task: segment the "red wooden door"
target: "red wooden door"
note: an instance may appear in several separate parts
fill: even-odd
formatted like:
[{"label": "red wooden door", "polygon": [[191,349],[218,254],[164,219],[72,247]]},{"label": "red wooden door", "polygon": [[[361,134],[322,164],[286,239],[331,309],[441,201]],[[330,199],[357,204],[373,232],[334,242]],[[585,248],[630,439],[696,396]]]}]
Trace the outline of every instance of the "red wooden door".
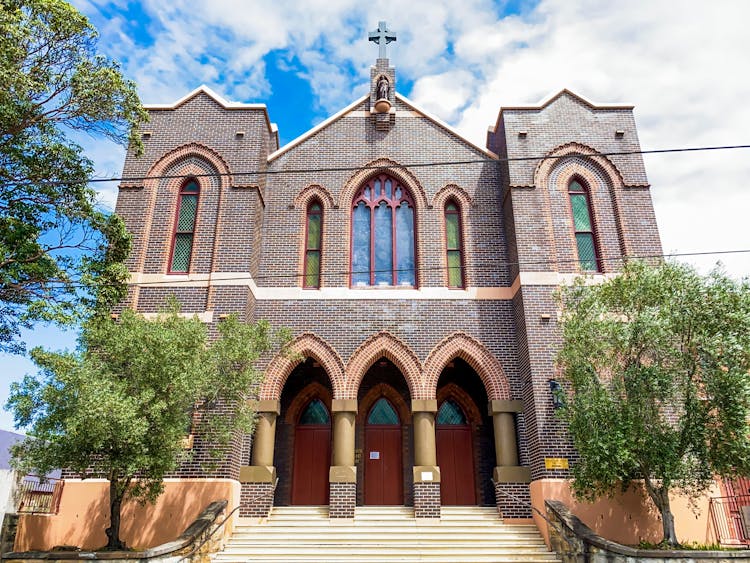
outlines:
[{"label": "red wooden door", "polygon": [[311,402],[301,416],[295,430],[292,490],[292,505],[326,505],[328,501],[329,487],[328,483],[331,453],[331,438],[330,417],[322,402],[316,399]]},{"label": "red wooden door", "polygon": [[471,426],[467,423],[462,411],[453,401],[446,401],[442,405],[437,418],[436,440],[437,460],[441,476],[441,505],[476,505],[476,496]]},{"label": "red wooden door", "polygon": [[394,409],[385,398],[381,398],[375,403],[368,416],[365,432],[364,501],[366,505],[403,505],[402,434],[398,417]]}]

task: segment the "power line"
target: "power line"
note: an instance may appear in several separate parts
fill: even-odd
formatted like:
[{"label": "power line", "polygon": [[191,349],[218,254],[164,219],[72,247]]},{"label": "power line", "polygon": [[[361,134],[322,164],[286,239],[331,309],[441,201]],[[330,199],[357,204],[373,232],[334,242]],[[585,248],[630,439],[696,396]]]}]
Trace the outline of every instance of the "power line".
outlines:
[{"label": "power line", "polygon": [[124,182],[139,182],[151,180],[232,176],[236,177],[251,176],[318,173],[327,172],[344,172],[360,170],[379,170],[402,169],[496,163],[555,160],[578,157],[583,158],[675,153],[716,151],[723,150],[750,149],[750,144],[735,145],[707,146],[627,151],[601,152],[594,154],[573,153],[564,155],[552,155],[477,159],[456,161],[442,161],[418,163],[380,165],[376,166],[355,166],[304,168],[281,170],[257,170],[225,173],[219,172],[211,172],[195,174],[180,174],[99,178],[75,179],[63,181],[42,179],[37,181],[23,180],[16,182],[0,182],[1,187],[21,187],[39,184],[48,185],[67,185],[73,183],[101,183],[117,181]]},{"label": "power line", "polygon": [[[659,254],[635,255],[597,258],[597,262],[612,262],[634,260],[666,258],[673,258],[695,256],[741,254],[750,253],[750,249],[725,250]],[[366,270],[357,271],[349,270],[322,272],[318,273],[319,277],[347,276],[359,274],[401,272],[408,272],[421,273],[431,271],[444,271],[452,269],[469,269],[465,267],[434,266],[408,269]],[[496,260],[495,264],[484,266],[478,265],[473,267],[472,271],[481,271],[496,270],[498,266],[541,266],[565,264],[579,264],[581,259],[552,260],[545,260],[516,261],[504,260]],[[205,279],[197,279],[188,280],[177,279],[173,280],[164,280],[140,282],[130,284],[138,286],[161,285],[167,283],[171,285],[182,284],[189,285],[209,281]],[[311,274],[299,273],[288,273],[286,274],[271,274],[256,276],[251,276],[251,280],[286,279],[307,277]],[[238,276],[224,277],[213,281],[219,282],[248,280],[248,275]],[[84,284],[74,283],[68,285],[88,287]]]}]

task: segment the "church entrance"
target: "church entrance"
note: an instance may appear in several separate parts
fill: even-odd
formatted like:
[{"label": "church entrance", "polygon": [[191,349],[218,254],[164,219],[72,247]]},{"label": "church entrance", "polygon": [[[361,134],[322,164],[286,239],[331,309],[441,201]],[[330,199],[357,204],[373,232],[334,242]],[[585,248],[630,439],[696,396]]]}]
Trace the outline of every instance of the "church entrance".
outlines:
[{"label": "church entrance", "polygon": [[443,402],[439,409],[436,420],[436,435],[437,463],[440,468],[441,482],[441,505],[476,505],[476,493],[473,443],[471,427],[464,412],[454,400],[448,399]]},{"label": "church entrance", "polygon": [[402,440],[401,423],[397,413],[393,406],[385,397],[381,397],[374,404],[367,415],[365,432],[364,467],[365,480],[364,489],[364,500],[366,505],[399,505],[403,504],[402,476],[403,472],[402,457]]},{"label": "church entrance", "polygon": [[303,410],[295,428],[292,494],[292,505],[324,505],[328,503],[328,482],[331,453],[331,422],[330,415],[326,407],[320,399],[316,398],[311,400]]}]

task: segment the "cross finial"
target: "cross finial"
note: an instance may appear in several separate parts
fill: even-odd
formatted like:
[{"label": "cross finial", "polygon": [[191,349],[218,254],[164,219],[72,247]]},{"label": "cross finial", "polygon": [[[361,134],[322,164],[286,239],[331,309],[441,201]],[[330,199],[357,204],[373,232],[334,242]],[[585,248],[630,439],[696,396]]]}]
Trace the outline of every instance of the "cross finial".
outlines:
[{"label": "cross finial", "polygon": [[379,45],[379,52],[378,59],[387,59],[386,45],[391,42],[397,39],[395,32],[389,31],[387,29],[386,21],[380,21],[377,30],[369,33],[369,41],[372,41]]}]

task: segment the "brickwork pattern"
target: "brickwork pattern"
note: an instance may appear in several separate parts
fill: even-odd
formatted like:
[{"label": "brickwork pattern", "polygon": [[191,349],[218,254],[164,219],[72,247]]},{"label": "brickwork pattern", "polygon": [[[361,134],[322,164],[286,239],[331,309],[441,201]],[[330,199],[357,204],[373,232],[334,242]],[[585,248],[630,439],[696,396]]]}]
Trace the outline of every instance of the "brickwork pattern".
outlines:
[{"label": "brickwork pattern", "polygon": [[[495,483],[496,502],[500,518],[532,518],[531,504],[530,488],[528,483]],[[503,494],[504,492],[509,493],[513,497]]]},{"label": "brickwork pattern", "polygon": [[425,482],[421,483],[414,483],[414,518],[420,518],[439,519],[441,515],[440,483],[434,483]]},{"label": "brickwork pattern", "polygon": [[356,483],[330,483],[329,494],[329,517],[333,519],[353,519],[355,515],[356,503]]},{"label": "brickwork pattern", "polygon": [[273,504],[273,484],[269,483],[242,483],[241,488],[240,509],[239,511],[240,517],[246,517],[267,518],[270,514]]}]

